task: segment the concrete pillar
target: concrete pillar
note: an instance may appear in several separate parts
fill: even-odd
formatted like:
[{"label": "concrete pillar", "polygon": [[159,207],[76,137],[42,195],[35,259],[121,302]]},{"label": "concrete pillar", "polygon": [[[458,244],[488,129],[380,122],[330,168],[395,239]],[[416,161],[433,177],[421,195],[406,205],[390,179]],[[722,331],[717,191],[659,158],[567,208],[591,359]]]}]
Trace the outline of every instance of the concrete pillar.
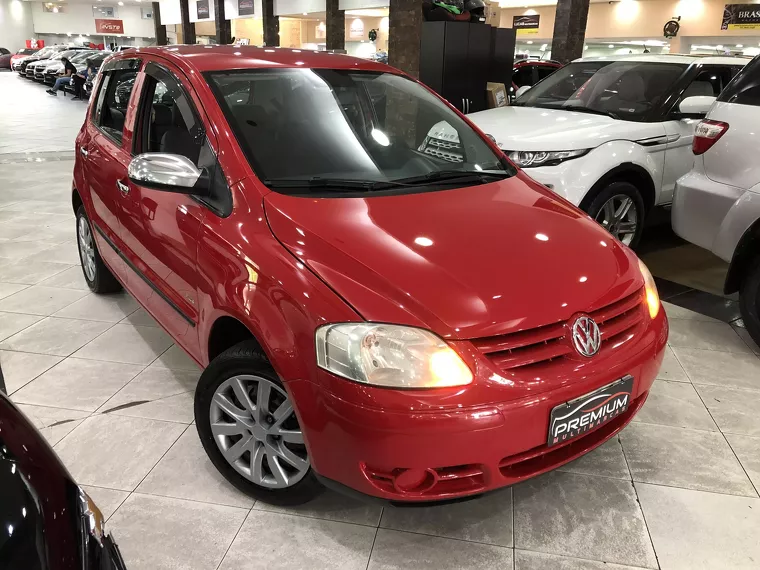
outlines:
[{"label": "concrete pillar", "polygon": [[558,0],[556,11],[551,53],[552,58],[564,64],[574,59],[582,57],[589,6],[589,0]]},{"label": "concrete pillar", "polygon": [[222,45],[226,45],[231,43],[232,34],[231,33],[231,22],[226,18],[224,0],[213,0],[214,4],[215,17],[216,39],[217,44]]},{"label": "concrete pillar", "polygon": [[162,25],[161,21],[160,12],[160,6],[159,2],[152,2],[154,25],[156,41],[156,45],[168,45],[167,37],[167,33],[166,26]]},{"label": "concrete pillar", "polygon": [[326,49],[331,50],[345,50],[345,11],[339,9],[339,0],[326,0]]},{"label": "concrete pillar", "polygon": [[188,0],[179,0],[180,4],[181,21],[182,39],[182,43],[192,45],[196,44],[195,26],[193,22],[190,21],[189,14],[189,5]]},{"label": "concrete pillar", "polygon": [[280,38],[279,33],[280,29],[279,24],[279,17],[274,14],[274,0],[262,0],[263,40],[264,38],[264,45],[268,47],[276,47],[280,46]]},{"label": "concrete pillar", "polygon": [[423,18],[422,11],[422,3],[418,0],[390,0],[389,29],[389,64],[416,78],[419,76],[420,56],[420,42],[422,31]]}]

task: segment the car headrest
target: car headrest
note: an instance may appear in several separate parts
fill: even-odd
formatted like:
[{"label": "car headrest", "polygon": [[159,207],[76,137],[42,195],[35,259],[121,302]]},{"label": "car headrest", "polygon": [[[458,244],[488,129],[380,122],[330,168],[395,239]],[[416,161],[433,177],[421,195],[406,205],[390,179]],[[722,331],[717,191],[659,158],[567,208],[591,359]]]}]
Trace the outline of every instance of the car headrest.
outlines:
[{"label": "car headrest", "polygon": [[173,118],[172,110],[166,105],[158,103],[153,105],[154,117],[153,122],[157,125],[168,125],[172,124]]},{"label": "car headrest", "polygon": [[628,101],[640,101],[645,100],[645,85],[643,80],[639,74],[630,70],[629,72],[623,75],[618,86],[618,97],[623,100]]},{"label": "car headrest", "polygon": [[684,93],[683,99],[684,98],[695,96],[708,96],[712,97],[715,96],[712,84],[708,81],[693,81],[687,88]]}]

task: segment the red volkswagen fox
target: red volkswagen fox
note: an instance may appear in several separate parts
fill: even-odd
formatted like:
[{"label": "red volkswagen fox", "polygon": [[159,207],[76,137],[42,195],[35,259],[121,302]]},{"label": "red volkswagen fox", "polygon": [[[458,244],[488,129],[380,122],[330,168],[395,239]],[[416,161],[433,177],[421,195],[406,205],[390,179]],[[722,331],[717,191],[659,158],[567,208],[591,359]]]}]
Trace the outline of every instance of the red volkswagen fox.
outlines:
[{"label": "red volkswagen fox", "polygon": [[[637,257],[587,216],[515,168],[490,140],[429,89],[387,66],[345,56],[296,50],[221,46],[180,46],[131,50],[114,56],[102,67],[84,126],[77,139],[73,199],[83,272],[91,289],[99,294],[125,287],[204,369],[195,395],[195,422],[204,447],[216,467],[232,484],[260,500],[280,504],[306,502],[326,485],[391,501],[433,501],[483,493],[553,469],[595,448],[623,428],[644,403],[663,357],[669,328],[652,277]],[[444,121],[458,135],[455,141],[425,140],[431,127]]]}]

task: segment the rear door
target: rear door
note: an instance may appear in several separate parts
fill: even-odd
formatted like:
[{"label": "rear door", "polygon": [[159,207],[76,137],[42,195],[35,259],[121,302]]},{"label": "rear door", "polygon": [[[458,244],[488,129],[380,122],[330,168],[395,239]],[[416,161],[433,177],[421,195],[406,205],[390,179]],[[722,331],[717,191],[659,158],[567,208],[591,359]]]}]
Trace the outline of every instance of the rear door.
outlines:
[{"label": "rear door", "polygon": [[760,168],[757,163],[757,158],[760,123],[760,57],[755,57],[739,74],[720,95],[716,104],[708,115],[708,119],[728,123],[728,129],[715,145],[703,155],[706,175],[713,180],[745,189],[749,189],[760,183]]},{"label": "rear door", "polygon": [[693,96],[706,96],[717,97],[729,82],[735,73],[730,65],[702,65],[695,77],[687,87],[675,105],[671,118],[664,123],[668,140],[665,156],[665,163],[660,203],[671,203],[676,181],[693,168],[694,156],[691,149],[695,129],[701,118],[681,117],[677,114],[678,105],[683,99]]},{"label": "rear door", "polygon": [[117,60],[103,70],[96,101],[92,106],[91,115],[87,121],[86,134],[80,141],[80,158],[92,205],[91,220],[99,252],[109,266],[123,283],[127,282],[128,274],[119,253],[123,248],[120,219],[127,168],[131,159],[130,151],[125,147],[125,120],[140,61],[136,59]]}]

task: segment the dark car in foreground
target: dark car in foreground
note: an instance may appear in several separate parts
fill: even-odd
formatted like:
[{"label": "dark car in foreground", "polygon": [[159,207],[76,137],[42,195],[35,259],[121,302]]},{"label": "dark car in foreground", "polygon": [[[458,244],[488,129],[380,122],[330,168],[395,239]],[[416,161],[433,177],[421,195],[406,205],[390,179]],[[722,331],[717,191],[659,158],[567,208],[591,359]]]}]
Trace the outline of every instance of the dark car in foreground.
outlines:
[{"label": "dark car in foreground", "polygon": [[0,570],[125,570],[125,566],[115,542],[104,528],[104,517],[90,497],[78,486],[47,442],[18,408],[6,397],[0,369]]}]

